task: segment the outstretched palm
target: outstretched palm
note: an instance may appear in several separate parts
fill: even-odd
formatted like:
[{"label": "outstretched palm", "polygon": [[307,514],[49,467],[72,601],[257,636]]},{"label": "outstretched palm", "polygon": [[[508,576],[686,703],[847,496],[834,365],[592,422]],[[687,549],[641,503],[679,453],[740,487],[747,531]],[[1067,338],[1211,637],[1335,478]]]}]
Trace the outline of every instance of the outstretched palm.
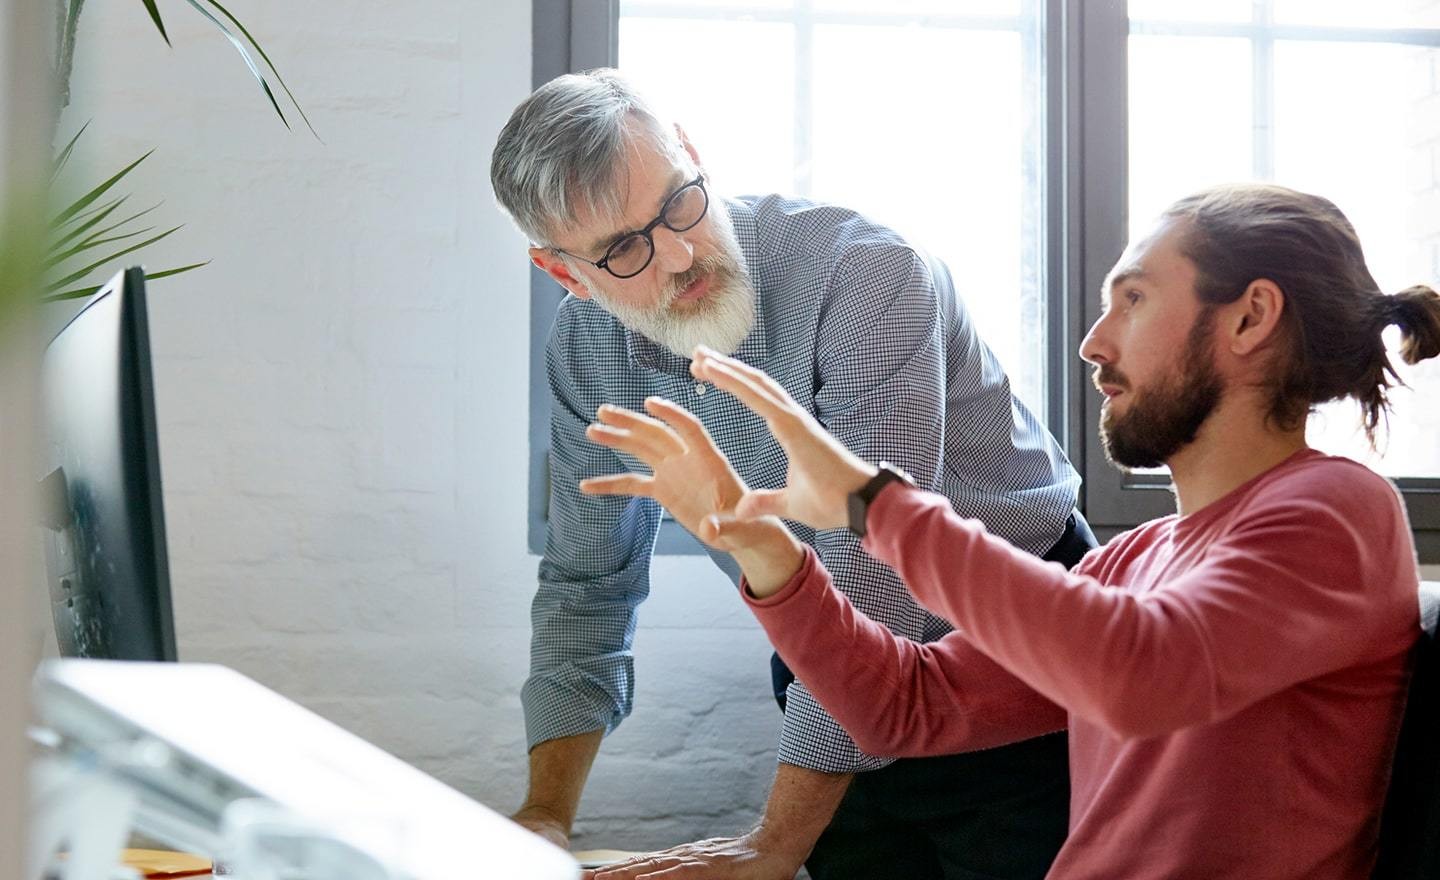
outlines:
[{"label": "outstretched palm", "polygon": [[822,427],[809,412],[793,400],[779,383],[762,371],[703,347],[696,350],[691,373],[736,396],[744,405],[762,417],[788,456],[787,485],[779,490],[751,490],[736,504],[735,515],[740,521],[770,515],[801,522],[818,529],[841,527],[847,525],[847,498],[877,472],[876,468],[852,453]]},{"label": "outstretched palm", "polygon": [[[687,529],[703,539],[707,537],[702,526],[708,516],[729,517],[748,488],[716,446],[699,420],[679,405],[657,397],[645,400],[646,415],[613,405],[602,406],[597,413],[598,422],[589,425],[586,437],[607,447],[633,455],[650,468],[651,474],[626,473],[588,479],[579,485],[586,494],[612,494],[649,497],[661,504]],[[711,542],[712,546],[729,550],[728,543]]]}]

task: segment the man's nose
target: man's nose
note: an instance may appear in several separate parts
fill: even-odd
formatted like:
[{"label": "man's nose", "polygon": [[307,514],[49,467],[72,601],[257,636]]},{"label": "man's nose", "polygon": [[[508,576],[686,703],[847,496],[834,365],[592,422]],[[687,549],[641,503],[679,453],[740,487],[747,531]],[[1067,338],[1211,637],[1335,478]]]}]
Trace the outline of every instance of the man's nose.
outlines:
[{"label": "man's nose", "polygon": [[655,259],[659,268],[674,275],[688,270],[694,262],[694,247],[686,237],[687,233],[678,233],[662,225],[658,227],[652,234],[655,250]]},{"label": "man's nose", "polygon": [[1115,351],[1107,333],[1106,320],[1107,316],[1103,316],[1092,325],[1082,343],[1079,350],[1080,357],[1088,363],[1098,366],[1114,362]]}]

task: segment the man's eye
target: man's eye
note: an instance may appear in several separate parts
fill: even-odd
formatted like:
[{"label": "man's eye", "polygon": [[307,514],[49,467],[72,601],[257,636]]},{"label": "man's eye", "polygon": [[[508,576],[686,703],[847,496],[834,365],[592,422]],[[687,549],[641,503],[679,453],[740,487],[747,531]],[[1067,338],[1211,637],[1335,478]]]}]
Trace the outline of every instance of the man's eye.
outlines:
[{"label": "man's eye", "polygon": [[1135,305],[1141,298],[1140,292],[1133,290],[1128,290],[1125,294],[1125,300],[1128,305]]},{"label": "man's eye", "polygon": [[633,256],[636,252],[639,244],[643,239],[637,235],[631,235],[617,242],[609,249],[608,258],[613,261],[622,260],[629,256]]}]

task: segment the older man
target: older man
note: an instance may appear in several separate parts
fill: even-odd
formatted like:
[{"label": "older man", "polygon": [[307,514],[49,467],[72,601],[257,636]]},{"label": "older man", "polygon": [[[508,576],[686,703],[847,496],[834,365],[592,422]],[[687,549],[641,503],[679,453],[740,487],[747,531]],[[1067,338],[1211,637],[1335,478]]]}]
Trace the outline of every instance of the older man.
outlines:
[{"label": "older man", "polygon": [[[715,195],[694,147],[612,70],[560,77],[539,89],[516,109],[493,151],[492,180],[497,198],[532,242],[530,259],[573,294],[562,303],[546,352],[552,411],[550,528],[534,605],[531,671],[523,692],[530,748],[529,794],[516,820],[564,845],[600,739],[630,713],[634,683],[631,646],[662,509],[650,499],[587,498],[576,484],[636,463],[585,438],[585,427],[603,402],[635,407],[652,394],[686,401],[751,486],[783,484],[786,458],[759,420],[732,398],[690,378],[688,352],[701,343],[771,373],[802,406],[859,455],[895,462],[1024,551],[1073,564],[1094,540],[1074,509],[1079,480],[1053,439],[1011,392],[1007,379],[958,302],[947,270],[892,231],[841,208],[773,196],[728,200]],[[1064,835],[1067,798],[1064,737],[1048,736],[981,753],[894,762],[863,753],[801,683],[778,671],[784,716],[776,778],[763,816],[749,834],[689,846],[698,865],[725,876],[790,877],[806,858],[813,877],[1031,877],[1043,875]],[[899,635],[921,642],[941,637],[950,626],[912,601],[892,570],[865,557],[853,535],[800,528],[798,535],[818,553],[855,605]],[[717,553],[716,561],[734,576],[734,562]]]}]

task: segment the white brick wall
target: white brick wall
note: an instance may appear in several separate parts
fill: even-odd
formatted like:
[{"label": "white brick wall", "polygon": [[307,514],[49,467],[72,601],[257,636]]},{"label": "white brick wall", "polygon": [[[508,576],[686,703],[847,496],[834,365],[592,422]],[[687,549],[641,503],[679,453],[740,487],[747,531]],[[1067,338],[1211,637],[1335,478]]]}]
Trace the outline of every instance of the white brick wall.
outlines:
[{"label": "white brick wall", "polygon": [[[524,784],[523,724],[517,695],[527,666],[529,605],[537,559],[525,552],[529,306],[524,242],[495,208],[488,184],[488,157],[500,125],[530,87],[530,0],[307,3],[245,0],[230,5],[280,66],[326,142],[317,144],[302,128],[288,135],[227,43],[183,4],[162,4],[175,48],[167,51],[138,2],[87,3],[66,134],[93,117],[79,160],[94,181],[155,145],[161,148],[131,176],[137,203],[166,199],[157,221],[188,225],[146,254],[152,269],[213,257],[210,268],[152,285],[151,318],[173,586],[181,657],[231,665],[503,811],[517,806]],[[640,633],[638,713],[604,747],[584,803],[577,844],[643,848],[738,830],[755,815],[772,771],[778,713],[769,699],[764,638],[708,561],[662,559]]]}]

